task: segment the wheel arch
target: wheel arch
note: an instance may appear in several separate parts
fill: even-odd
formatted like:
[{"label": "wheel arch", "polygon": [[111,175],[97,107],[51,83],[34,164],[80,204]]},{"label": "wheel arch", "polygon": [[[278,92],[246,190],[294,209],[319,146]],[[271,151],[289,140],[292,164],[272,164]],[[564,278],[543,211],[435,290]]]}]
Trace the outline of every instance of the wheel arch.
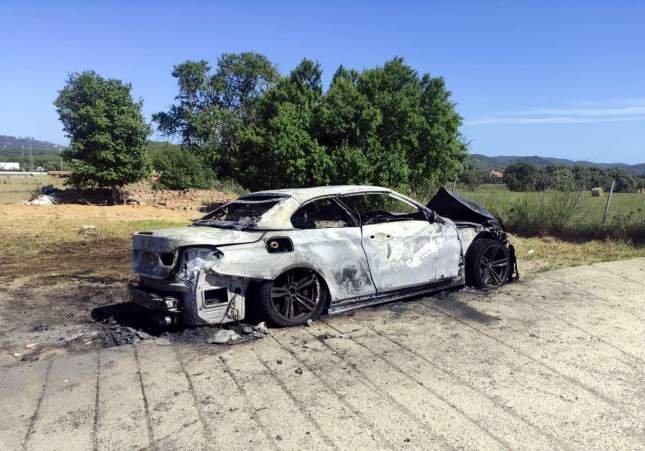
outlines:
[{"label": "wheel arch", "polygon": [[306,269],[312,271],[320,280],[322,285],[326,292],[326,304],[323,311],[326,313],[329,307],[333,295],[330,289],[330,285],[320,270],[313,265],[307,262],[296,262],[283,268],[279,271],[276,271],[274,277],[267,279],[254,279],[250,280],[247,290],[252,297],[256,295],[258,287],[263,283],[269,281],[273,281],[282,275],[289,271],[297,269]]}]

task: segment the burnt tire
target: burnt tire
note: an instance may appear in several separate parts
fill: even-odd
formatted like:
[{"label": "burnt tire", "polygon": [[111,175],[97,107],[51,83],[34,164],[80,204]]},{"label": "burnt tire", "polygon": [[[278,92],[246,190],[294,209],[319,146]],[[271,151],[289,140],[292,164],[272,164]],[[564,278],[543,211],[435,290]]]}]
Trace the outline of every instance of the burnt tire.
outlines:
[{"label": "burnt tire", "polygon": [[466,260],[466,268],[467,284],[478,288],[485,289],[496,288],[508,282],[512,269],[512,260],[510,252],[506,245],[496,240],[490,239],[477,239],[471,246],[468,252]]},{"label": "burnt tire", "polygon": [[305,268],[298,268],[287,271],[272,281],[267,281],[260,284],[257,291],[258,305],[260,313],[271,325],[281,327],[295,326],[305,324],[309,319],[314,320],[320,316],[326,306],[327,298],[327,290],[321,278],[314,272]]}]

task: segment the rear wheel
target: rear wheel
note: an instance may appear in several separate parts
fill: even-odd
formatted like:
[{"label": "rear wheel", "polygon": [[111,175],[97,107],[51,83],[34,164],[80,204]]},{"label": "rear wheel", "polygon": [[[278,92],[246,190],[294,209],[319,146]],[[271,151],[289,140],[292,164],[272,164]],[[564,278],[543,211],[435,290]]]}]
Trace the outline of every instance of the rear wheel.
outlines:
[{"label": "rear wheel", "polygon": [[259,300],[260,308],[264,316],[272,325],[284,327],[304,324],[309,319],[316,319],[322,312],[324,308],[327,294],[324,285],[317,274],[309,269],[297,268],[284,273],[274,280],[263,283],[259,289]]},{"label": "rear wheel", "polygon": [[467,268],[466,268],[469,284],[481,288],[492,288],[500,286],[508,281],[512,264],[509,249],[502,243],[498,241],[490,239],[481,239],[476,241],[472,244],[467,257]]}]

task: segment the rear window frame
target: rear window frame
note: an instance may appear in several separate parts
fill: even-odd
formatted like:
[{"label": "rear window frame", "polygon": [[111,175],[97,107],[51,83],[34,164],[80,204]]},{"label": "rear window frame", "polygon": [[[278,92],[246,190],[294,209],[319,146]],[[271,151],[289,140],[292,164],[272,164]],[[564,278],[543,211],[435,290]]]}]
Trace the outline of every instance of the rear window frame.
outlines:
[{"label": "rear window frame", "polygon": [[240,224],[239,220],[231,220],[215,219],[214,217],[222,210],[234,204],[259,204],[273,202],[273,204],[257,216],[252,216],[256,219],[252,227],[247,227],[250,229],[261,230],[256,225],[261,222],[265,214],[277,206],[282,202],[290,197],[289,195],[268,193],[264,194],[253,194],[242,196],[232,201],[222,205],[205,214],[204,216],[197,220],[193,221],[193,225],[202,226],[206,224],[200,224],[201,221],[211,221],[215,224],[210,225],[217,227],[218,222],[222,227],[229,228],[226,226]]},{"label": "rear window frame", "polygon": [[[327,195],[309,199],[302,203],[291,216],[289,220],[294,230],[313,230],[336,229],[359,227],[359,222],[353,213],[345,205],[341,200],[338,195]],[[323,201],[324,200],[330,200],[348,217],[348,226],[340,227],[311,228],[299,228],[293,223],[293,219],[302,209],[315,202]]]}]

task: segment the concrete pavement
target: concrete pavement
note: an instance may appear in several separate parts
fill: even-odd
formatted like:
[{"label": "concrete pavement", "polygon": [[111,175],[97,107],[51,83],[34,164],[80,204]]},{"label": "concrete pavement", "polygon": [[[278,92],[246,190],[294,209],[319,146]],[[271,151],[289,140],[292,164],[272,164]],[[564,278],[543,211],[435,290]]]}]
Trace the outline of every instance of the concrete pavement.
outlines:
[{"label": "concrete pavement", "polygon": [[645,258],[558,270],[533,276],[530,280],[487,294],[465,292],[379,307],[324,319],[309,327],[275,330],[270,338],[228,348],[215,346],[140,344],[0,369],[0,450],[29,449],[419,449],[643,449],[645,445]]}]

